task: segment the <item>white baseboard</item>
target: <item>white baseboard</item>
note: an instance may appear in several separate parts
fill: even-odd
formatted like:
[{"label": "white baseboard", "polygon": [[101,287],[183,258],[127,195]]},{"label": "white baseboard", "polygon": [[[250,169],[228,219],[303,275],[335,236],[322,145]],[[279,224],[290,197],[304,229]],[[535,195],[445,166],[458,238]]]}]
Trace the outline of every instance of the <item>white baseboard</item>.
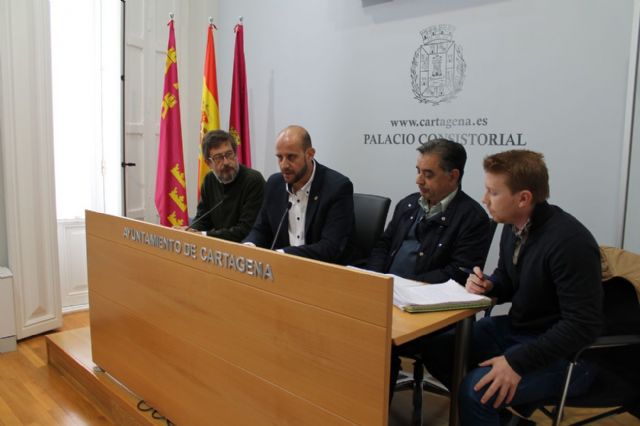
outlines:
[{"label": "white baseboard", "polygon": [[89,310],[89,305],[87,304],[82,304],[78,305],[68,306],[62,308],[63,315],[65,314],[78,312],[87,311]]},{"label": "white baseboard", "polygon": [[16,351],[17,347],[17,341],[16,336],[10,336],[8,337],[0,338],[0,353]]}]

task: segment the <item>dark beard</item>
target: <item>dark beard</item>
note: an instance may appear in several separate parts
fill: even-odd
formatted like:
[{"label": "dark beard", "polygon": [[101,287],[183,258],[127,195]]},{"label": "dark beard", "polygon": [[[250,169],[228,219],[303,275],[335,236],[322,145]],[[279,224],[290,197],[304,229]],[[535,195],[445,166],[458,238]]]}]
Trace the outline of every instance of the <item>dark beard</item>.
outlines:
[{"label": "dark beard", "polygon": [[304,177],[308,170],[308,166],[305,160],[305,163],[303,167],[300,171],[295,174],[294,177],[293,181],[290,183],[291,187],[292,187]]},{"label": "dark beard", "polygon": [[225,171],[216,176],[221,183],[224,184],[228,184],[234,181],[238,173],[239,169],[239,167],[230,167],[231,171]]}]

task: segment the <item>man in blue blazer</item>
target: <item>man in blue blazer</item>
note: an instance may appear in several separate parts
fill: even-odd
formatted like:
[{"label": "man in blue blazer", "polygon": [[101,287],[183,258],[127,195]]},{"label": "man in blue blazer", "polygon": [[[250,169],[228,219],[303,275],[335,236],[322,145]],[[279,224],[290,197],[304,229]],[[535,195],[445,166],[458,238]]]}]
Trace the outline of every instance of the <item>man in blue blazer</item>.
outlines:
[{"label": "man in blue blazer", "polygon": [[276,151],[280,172],[272,175],[267,181],[264,192],[264,201],[253,228],[243,242],[253,244],[259,247],[276,249],[288,254],[334,263],[342,263],[346,256],[354,225],[353,194],[353,185],[347,177],[317,162],[314,158],[315,152],[308,132],[300,126],[289,126],[279,133],[276,143]]},{"label": "man in blue blazer", "polygon": [[466,161],[466,151],[461,144],[445,139],[434,139],[420,146],[416,167],[416,182],[419,192],[408,195],[397,204],[391,221],[375,245],[368,262],[367,269],[385,273],[389,272],[405,278],[431,283],[440,283],[452,279],[463,285],[469,275],[461,270],[484,264],[491,240],[489,218],[480,204],[461,190],[461,182]]},{"label": "man in blue blazer", "polygon": [[[406,278],[433,284],[441,283],[452,279],[463,285],[468,275],[462,269],[471,269],[476,263],[483,266],[491,243],[490,220],[481,205],[461,190],[461,182],[467,157],[465,149],[461,144],[445,139],[434,139],[420,146],[416,166],[416,182],[419,192],[408,195],[397,204],[391,221],[375,245],[366,268],[377,272],[390,273]],[[392,348],[390,399],[392,395],[401,364],[399,356],[409,356],[422,352],[426,336]]]}]

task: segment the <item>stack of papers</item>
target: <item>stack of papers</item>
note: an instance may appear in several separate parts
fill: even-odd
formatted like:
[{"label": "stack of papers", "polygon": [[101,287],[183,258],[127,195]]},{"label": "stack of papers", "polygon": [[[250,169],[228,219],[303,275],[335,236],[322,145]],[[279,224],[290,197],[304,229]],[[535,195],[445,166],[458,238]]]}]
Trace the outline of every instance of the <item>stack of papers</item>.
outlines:
[{"label": "stack of papers", "polygon": [[469,293],[464,287],[453,280],[438,284],[428,284],[403,278],[392,274],[394,281],[394,290],[393,303],[398,307],[408,312],[424,312],[459,309],[487,307],[491,305],[491,299],[485,296]]}]

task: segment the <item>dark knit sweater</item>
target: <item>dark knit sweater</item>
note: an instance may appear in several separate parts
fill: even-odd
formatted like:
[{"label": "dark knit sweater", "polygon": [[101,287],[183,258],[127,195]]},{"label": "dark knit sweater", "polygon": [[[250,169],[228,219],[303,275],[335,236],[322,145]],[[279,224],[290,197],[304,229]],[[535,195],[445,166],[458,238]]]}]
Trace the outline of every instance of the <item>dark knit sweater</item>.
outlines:
[{"label": "dark knit sweater", "polygon": [[494,275],[496,283],[489,295],[497,297],[499,303],[511,301],[512,305],[509,314],[511,323],[518,333],[538,335],[537,339],[531,343],[515,346],[506,351],[505,356],[512,368],[521,375],[548,365],[559,359],[565,359],[585,345],[590,343],[597,337],[602,325],[602,301],[601,266],[598,246],[593,236],[579,221],[558,207],[544,202],[536,206],[532,215],[530,233],[520,253],[517,265],[513,265],[512,259],[516,239],[511,226],[504,226],[501,238],[499,263]]},{"label": "dark knit sweater", "polygon": [[233,182],[225,185],[221,184],[212,172],[208,173],[201,188],[201,200],[198,205],[197,212],[194,222],[198,219],[224,197],[224,202],[212,212],[192,227],[201,231],[207,231],[207,235],[227,240],[239,242],[248,234],[255,221],[257,215],[262,204],[265,180],[260,172],[240,165],[238,174]]}]

